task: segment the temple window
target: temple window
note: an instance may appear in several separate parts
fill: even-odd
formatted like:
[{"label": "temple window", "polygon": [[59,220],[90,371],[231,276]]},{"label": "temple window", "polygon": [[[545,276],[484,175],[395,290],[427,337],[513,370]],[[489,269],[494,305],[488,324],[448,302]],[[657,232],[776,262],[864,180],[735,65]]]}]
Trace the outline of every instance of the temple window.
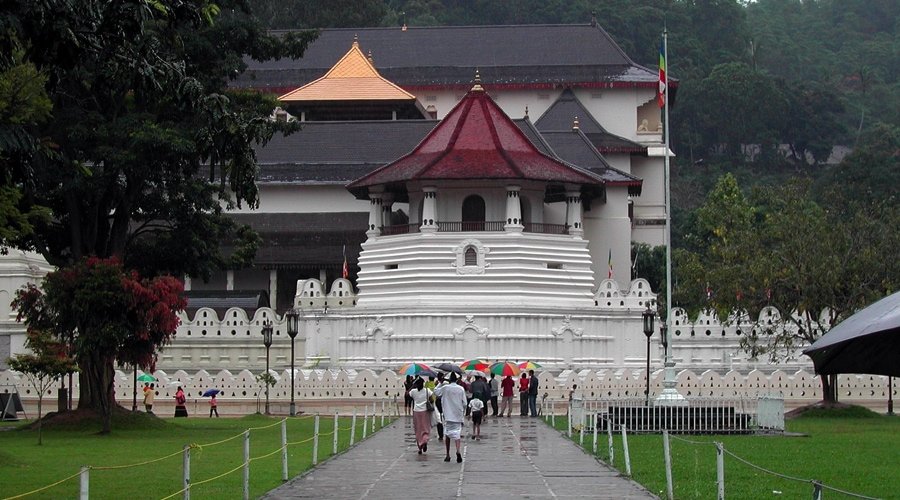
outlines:
[{"label": "temple window", "polygon": [[660,115],[660,111],[654,97],[637,108],[637,134],[658,134],[662,132],[662,125]]},{"label": "temple window", "polygon": [[465,251],[465,257],[464,266],[476,266],[478,263],[477,254],[477,250],[472,246],[468,246]]},{"label": "temple window", "polygon": [[470,195],[464,199],[462,206],[462,231],[484,231],[485,214],[486,212],[484,199],[477,195]]}]

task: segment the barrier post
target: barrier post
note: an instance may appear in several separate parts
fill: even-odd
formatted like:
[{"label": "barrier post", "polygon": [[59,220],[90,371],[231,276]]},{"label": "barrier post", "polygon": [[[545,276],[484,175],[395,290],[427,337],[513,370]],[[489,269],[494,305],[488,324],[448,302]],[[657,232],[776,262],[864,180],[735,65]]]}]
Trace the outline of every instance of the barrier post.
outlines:
[{"label": "barrier post", "polygon": [[614,463],[614,447],[612,425],[612,420],[608,420],[608,425],[607,423],[608,431],[608,447],[609,461],[608,463],[612,466]]},{"label": "barrier post", "polygon": [[356,432],[357,420],[356,409],[354,408],[352,417],[351,426],[350,441],[349,446],[353,446],[355,442],[355,436]]},{"label": "barrier post", "polygon": [[580,447],[584,448],[584,438],[585,428],[584,419],[584,415],[582,412],[580,424],[581,426],[579,432],[579,443]]},{"label": "barrier post", "polygon": [[80,489],[79,496],[80,500],[89,500],[89,474],[90,466],[82,466],[80,473],[80,481],[79,479]]},{"label": "barrier post", "polygon": [[250,496],[250,490],[249,486],[250,478],[250,431],[249,429],[244,432],[243,461],[243,500],[249,500]]},{"label": "barrier post", "polygon": [[288,462],[287,458],[288,454],[287,447],[287,439],[286,420],[281,421],[281,428],[282,464],[282,481],[287,483],[288,479]]},{"label": "barrier post", "polygon": [[372,425],[371,432],[374,434],[376,430],[376,418],[375,420],[376,412],[376,404],[377,403],[373,402],[373,407],[372,418],[371,427]]},{"label": "barrier post", "polygon": [[725,488],[724,465],[724,445],[720,442],[716,442],[717,456],[717,482],[718,486],[717,493],[717,500],[725,500]]},{"label": "barrier post", "polygon": [[822,487],[821,483],[817,480],[812,480],[812,484],[814,489],[813,494],[813,500],[823,500],[823,494]]},{"label": "barrier post", "polygon": [[367,435],[368,423],[368,407],[366,404],[364,407],[364,415],[362,433],[362,440],[365,440]]},{"label": "barrier post", "polygon": [[338,440],[339,426],[338,413],[336,410],[334,415],[333,434],[333,450],[331,454],[336,455],[338,451]]},{"label": "barrier post", "polygon": [[621,431],[623,443],[623,455],[625,463],[625,467],[626,475],[631,476],[631,472],[630,455],[628,444],[627,437],[626,425],[622,424]]},{"label": "barrier post", "polygon": [[663,438],[665,465],[666,482],[667,490],[667,498],[670,500],[674,499],[672,478],[671,457],[668,431],[664,430],[663,433]]},{"label": "barrier post", "polygon": [[551,422],[551,426],[555,428],[555,407],[553,406],[551,406],[550,414]]},{"label": "barrier post", "polygon": [[319,431],[320,418],[317,413],[314,420],[314,435],[313,444],[312,461],[312,465],[317,465],[318,455]]},{"label": "barrier post", "polygon": [[572,434],[572,419],[571,404],[570,404],[567,411],[567,437],[571,438]]},{"label": "barrier post", "polygon": [[190,445],[185,445],[183,449],[183,489],[184,487],[183,496],[183,500],[190,500]]},{"label": "barrier post", "polygon": [[595,456],[597,454],[598,442],[598,414],[594,412],[593,417],[593,435],[592,452]]},{"label": "barrier post", "polygon": [[385,400],[382,400],[381,409],[381,428],[383,428],[385,424]]}]

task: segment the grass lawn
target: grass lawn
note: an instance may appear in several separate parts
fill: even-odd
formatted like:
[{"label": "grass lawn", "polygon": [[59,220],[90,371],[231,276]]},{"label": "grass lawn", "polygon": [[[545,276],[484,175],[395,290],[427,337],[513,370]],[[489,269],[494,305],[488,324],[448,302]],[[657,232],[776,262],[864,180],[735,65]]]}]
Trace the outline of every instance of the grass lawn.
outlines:
[{"label": "grass lawn", "polygon": [[[789,433],[803,433],[804,437],[741,435],[671,435],[670,439],[673,467],[674,494],[677,499],[708,499],[716,497],[716,450],[713,441],[723,442],[725,450],[755,465],[780,474],[806,480],[815,479],[831,487],[858,494],[880,498],[900,498],[900,418],[878,415],[861,408],[852,408],[845,410],[817,410],[786,422]],[[754,500],[768,498],[812,498],[813,486],[808,482],[800,482],[781,478],[754,468],[727,454],[724,461],[726,498]],[[662,435],[628,435],[633,479],[665,499],[666,485]],[[624,472],[625,466],[621,435],[614,436],[614,467]],[[598,455],[604,462],[608,460],[607,434],[599,434],[598,439]],[[824,498],[851,498],[844,495],[824,489]],[[589,453],[592,448],[593,435],[589,433],[584,436],[584,444]],[[556,418],[556,427],[565,432],[565,418]],[[578,443],[578,435],[573,433],[574,440]]]},{"label": "grass lawn", "polygon": [[[37,431],[6,423],[0,426],[0,498],[14,497],[77,474],[82,465],[90,465],[90,498],[162,499],[182,489],[182,448],[187,444],[201,445],[191,450],[192,498],[242,498],[242,469],[203,484],[196,484],[239,467],[243,462],[243,432],[250,427],[250,496],[257,497],[281,484],[281,451],[260,459],[281,447],[281,418],[253,415],[241,418],[219,418],[162,419],[138,414],[114,418],[112,434],[98,436],[99,425],[80,423],[43,430],[43,445],[37,446]],[[289,478],[311,467],[313,442],[297,443],[313,436],[313,417],[302,416],[288,419],[287,428]],[[79,480],[75,478],[25,498],[32,499],[74,498],[78,496]],[[334,418],[324,415],[320,420],[320,436],[318,454],[320,462],[332,455]],[[339,422],[339,451],[348,449],[351,420],[343,417]],[[123,466],[152,460],[174,454],[166,459],[139,466],[105,470],[101,467]],[[362,437],[362,418],[357,418],[356,442]],[[211,444],[234,436],[238,437],[219,444]],[[379,417],[376,428],[381,429]]]}]

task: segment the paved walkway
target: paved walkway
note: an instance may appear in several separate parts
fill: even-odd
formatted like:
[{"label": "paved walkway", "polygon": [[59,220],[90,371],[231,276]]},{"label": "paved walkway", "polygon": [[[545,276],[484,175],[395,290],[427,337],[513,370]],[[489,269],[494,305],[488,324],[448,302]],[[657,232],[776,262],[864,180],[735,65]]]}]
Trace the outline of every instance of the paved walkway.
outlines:
[{"label": "paved walkway", "polygon": [[[418,455],[410,418],[401,418],[345,453],[318,466],[306,474],[295,478],[262,497],[267,499],[324,498],[354,499],[421,498],[430,500],[464,498],[496,499],[513,498],[544,499],[556,498],[629,499],[657,499],[654,495],[582,451],[575,444],[536,418],[513,417],[509,418],[492,418],[482,425],[482,440],[463,439],[462,451],[464,462],[456,463],[455,448],[451,441],[452,462],[443,462],[444,450],[433,433],[427,454]],[[463,432],[472,430],[468,423]]]}]

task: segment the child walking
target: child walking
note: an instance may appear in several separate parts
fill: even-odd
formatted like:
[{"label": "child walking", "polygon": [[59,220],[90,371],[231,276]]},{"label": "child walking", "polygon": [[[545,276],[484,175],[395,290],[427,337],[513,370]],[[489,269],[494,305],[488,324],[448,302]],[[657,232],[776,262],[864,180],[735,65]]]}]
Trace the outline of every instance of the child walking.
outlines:
[{"label": "child walking", "polygon": [[473,433],[472,438],[475,439],[480,440],[481,436],[480,433],[481,425],[485,409],[483,401],[478,398],[473,398],[469,403],[469,405],[473,428]]}]

